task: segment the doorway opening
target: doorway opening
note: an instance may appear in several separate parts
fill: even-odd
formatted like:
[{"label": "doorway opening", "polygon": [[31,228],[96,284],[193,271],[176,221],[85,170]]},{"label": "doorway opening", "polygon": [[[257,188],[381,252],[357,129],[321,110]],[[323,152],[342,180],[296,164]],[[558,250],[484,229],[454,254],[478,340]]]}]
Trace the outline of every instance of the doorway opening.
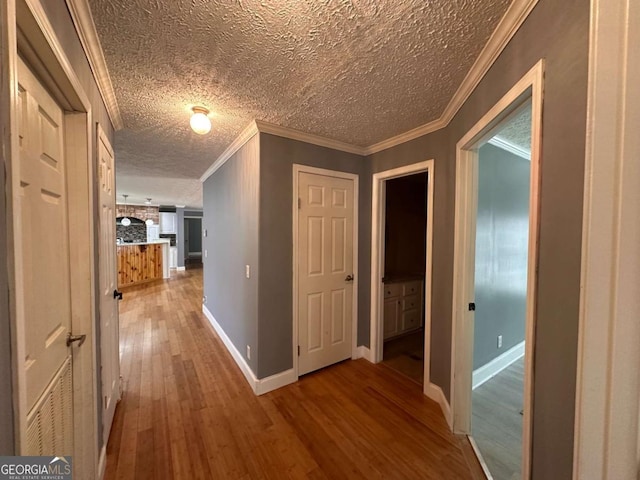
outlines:
[{"label": "doorway opening", "polygon": [[457,146],[456,209],[454,268],[452,364],[452,407],[454,432],[468,435],[488,478],[500,479],[529,478],[533,372],[532,364],[534,344],[539,194],[539,168],[543,66],[542,60],[466,134]]},{"label": "doorway opening", "polygon": [[423,293],[426,267],[426,241],[428,173],[421,172],[384,181],[385,197],[384,223],[383,274],[383,352],[382,363],[422,385],[424,380],[424,322],[425,302]]},{"label": "doorway opening", "polygon": [[202,240],[203,236],[202,221],[202,217],[185,217],[184,220],[185,266],[187,268],[202,268]]},{"label": "doorway opening", "polygon": [[434,175],[434,160],[423,162],[377,173],[373,175],[372,197],[371,360],[375,362],[383,362],[422,385],[423,392],[432,398],[438,397],[430,383],[431,272]]}]

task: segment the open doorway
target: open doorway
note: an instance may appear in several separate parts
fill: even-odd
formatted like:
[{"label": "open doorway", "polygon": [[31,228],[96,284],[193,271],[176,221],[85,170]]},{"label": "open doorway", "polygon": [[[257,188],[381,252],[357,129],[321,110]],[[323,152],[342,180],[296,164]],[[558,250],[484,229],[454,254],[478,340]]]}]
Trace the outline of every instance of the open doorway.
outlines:
[{"label": "open doorway", "polygon": [[185,267],[190,268],[195,268],[202,267],[202,217],[184,217],[184,232],[185,254]]},{"label": "open doorway", "polygon": [[452,407],[454,432],[468,435],[488,478],[496,479],[529,478],[533,379],[533,371],[539,195],[539,168],[543,66],[542,60],[502,98],[457,144],[456,205],[453,310],[454,325],[452,347]]},{"label": "open doorway", "polygon": [[383,325],[383,354],[382,363],[410,378],[419,384],[423,385],[424,359],[424,322],[425,302],[423,293],[426,267],[426,238],[428,173],[422,172],[385,181],[384,237],[383,262],[384,266],[383,279],[384,288]]},{"label": "open doorway", "polygon": [[434,160],[421,162],[373,174],[372,196],[371,343],[370,359],[374,362],[384,362],[422,385],[423,392],[434,399],[438,397],[430,380],[431,275],[433,227]]}]

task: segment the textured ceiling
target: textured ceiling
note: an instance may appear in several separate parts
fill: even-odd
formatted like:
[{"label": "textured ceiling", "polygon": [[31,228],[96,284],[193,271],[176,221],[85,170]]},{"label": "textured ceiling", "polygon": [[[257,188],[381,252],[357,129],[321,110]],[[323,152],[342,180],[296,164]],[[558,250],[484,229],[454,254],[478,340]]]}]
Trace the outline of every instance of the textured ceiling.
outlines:
[{"label": "textured ceiling", "polygon": [[[146,177],[152,184],[155,178],[195,179],[201,175],[253,118],[362,146],[370,145],[439,118],[509,5],[510,0],[386,0],[250,0],[218,1],[194,0],[89,0],[126,129],[117,132],[115,146],[118,170],[119,193],[123,193],[124,177]],[[191,105],[204,105],[212,111],[213,131],[208,136],[197,136],[187,126]]]},{"label": "textured ceiling", "polygon": [[508,143],[518,148],[530,153],[531,149],[531,127],[532,111],[531,102],[528,102],[527,106],[525,107],[509,120],[506,124],[495,136],[495,137]]}]

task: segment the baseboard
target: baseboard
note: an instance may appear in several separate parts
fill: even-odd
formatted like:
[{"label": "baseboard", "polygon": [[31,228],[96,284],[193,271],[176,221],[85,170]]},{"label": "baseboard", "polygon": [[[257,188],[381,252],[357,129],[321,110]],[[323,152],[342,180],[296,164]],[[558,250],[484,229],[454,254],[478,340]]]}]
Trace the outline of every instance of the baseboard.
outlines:
[{"label": "baseboard", "polygon": [[106,445],[104,445],[101,450],[100,452],[98,466],[98,479],[102,480],[104,477],[105,472],[106,468]]},{"label": "baseboard", "polygon": [[185,271],[186,269],[186,267],[184,266],[179,266],[175,269],[178,271]]},{"label": "baseboard", "polygon": [[472,378],[472,389],[474,389],[481,385],[496,375],[522,357],[525,352],[525,343],[524,340],[483,366],[473,371]]},{"label": "baseboard", "polygon": [[453,419],[451,410],[450,405],[442,389],[438,386],[430,382],[425,391],[426,396],[435,401],[440,405],[442,412],[449,427],[453,430]]},{"label": "baseboard", "polygon": [[262,379],[257,380],[255,391],[256,395],[261,395],[293,383],[297,382],[298,378],[293,368]]},{"label": "baseboard", "polygon": [[253,372],[233,343],[226,334],[215,318],[204,304],[202,308],[204,314],[207,318],[240,369],[253,391],[257,395],[261,395],[295,382],[298,380],[293,368],[262,379],[258,379]]},{"label": "baseboard", "polygon": [[371,350],[368,347],[364,346],[358,346],[356,350],[355,355],[351,358],[354,360],[361,358],[363,358],[367,360],[368,361],[373,363]]}]

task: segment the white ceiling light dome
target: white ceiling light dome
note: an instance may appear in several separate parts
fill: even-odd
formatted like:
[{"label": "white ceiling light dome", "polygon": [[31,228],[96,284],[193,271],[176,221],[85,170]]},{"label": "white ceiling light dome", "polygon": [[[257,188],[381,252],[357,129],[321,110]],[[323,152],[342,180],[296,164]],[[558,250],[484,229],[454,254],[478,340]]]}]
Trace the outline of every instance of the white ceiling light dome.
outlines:
[{"label": "white ceiling light dome", "polygon": [[192,129],[196,134],[203,135],[208,134],[211,130],[211,122],[208,116],[209,110],[203,107],[196,106],[192,108],[193,113],[190,120],[190,125]]}]

